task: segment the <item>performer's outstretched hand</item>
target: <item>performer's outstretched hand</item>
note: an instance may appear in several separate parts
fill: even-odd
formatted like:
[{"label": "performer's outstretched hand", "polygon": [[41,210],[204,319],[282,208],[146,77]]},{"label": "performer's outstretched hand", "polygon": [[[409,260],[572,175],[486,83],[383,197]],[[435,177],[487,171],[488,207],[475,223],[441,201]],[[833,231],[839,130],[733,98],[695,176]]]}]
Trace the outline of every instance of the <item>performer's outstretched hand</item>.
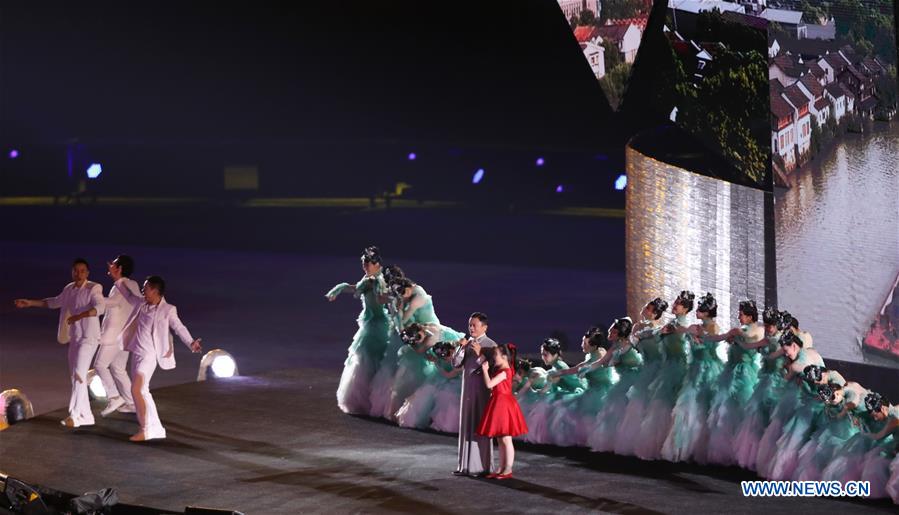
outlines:
[{"label": "performer's outstretched hand", "polygon": [[201,344],[202,338],[198,338],[193,342],[191,343],[190,348],[193,353],[198,353],[202,351],[202,347]]},{"label": "performer's outstretched hand", "polygon": [[329,302],[333,302],[342,292],[350,287],[349,283],[344,282],[340,283],[327,292],[325,296]]}]

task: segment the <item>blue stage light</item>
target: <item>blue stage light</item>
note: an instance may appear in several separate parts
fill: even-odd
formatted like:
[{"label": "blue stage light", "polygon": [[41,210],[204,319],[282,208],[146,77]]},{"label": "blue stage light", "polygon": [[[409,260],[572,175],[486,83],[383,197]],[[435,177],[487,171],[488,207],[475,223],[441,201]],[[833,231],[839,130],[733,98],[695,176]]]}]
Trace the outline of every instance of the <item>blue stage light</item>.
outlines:
[{"label": "blue stage light", "polygon": [[417,156],[416,153],[412,152],[410,152],[407,157],[409,161],[413,161],[416,160]]},{"label": "blue stage light", "polygon": [[101,164],[97,163],[93,163],[87,168],[86,172],[89,179],[95,179],[100,176],[102,172],[102,168]]},{"label": "blue stage light", "polygon": [[536,161],[536,166],[541,167],[545,164],[545,161],[543,157],[538,157]]},{"label": "blue stage light", "polygon": [[11,159],[16,159],[19,155],[19,151],[15,149],[13,149],[9,151],[8,157]]},{"label": "blue stage light", "polygon": [[564,189],[563,184],[562,186],[561,184],[557,186],[555,190],[556,193],[563,193]]},{"label": "blue stage light", "polygon": [[627,184],[627,175],[623,174],[616,179],[615,184],[615,189],[619,191],[620,191],[624,190]]},{"label": "blue stage light", "polygon": [[479,184],[483,178],[485,174],[485,171],[482,167],[475,172],[473,177],[472,180],[472,184]]}]

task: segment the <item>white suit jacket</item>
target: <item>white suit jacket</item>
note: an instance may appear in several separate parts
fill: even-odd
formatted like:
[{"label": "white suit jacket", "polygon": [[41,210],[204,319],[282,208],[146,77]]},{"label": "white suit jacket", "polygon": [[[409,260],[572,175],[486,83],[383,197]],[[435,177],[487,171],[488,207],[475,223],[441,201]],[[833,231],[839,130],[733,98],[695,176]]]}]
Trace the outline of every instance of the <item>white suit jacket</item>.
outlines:
[{"label": "white suit jacket", "polygon": [[[100,334],[99,316],[104,313],[105,302],[103,297],[101,284],[90,281],[86,281],[85,285],[77,289],[74,282],[67,284],[59,295],[44,299],[50,309],[60,309],[57,337],[57,341],[61,344],[67,344],[73,338],[77,341],[99,344]],[[66,320],[70,317],[92,308],[96,309],[97,316],[83,318],[70,326]]]},{"label": "white suit jacket", "polygon": [[137,281],[124,277],[115,282],[109,293],[109,297],[105,299],[105,313],[101,327],[101,338],[100,343],[104,345],[118,345],[122,348],[122,342],[121,337],[127,322],[144,301]]},{"label": "white suit jacket", "polygon": [[[175,367],[174,344],[170,331],[175,333],[188,348],[194,340],[190,333],[180,320],[175,306],[167,303],[164,297],[154,310],[148,309],[149,304],[143,303],[134,312],[126,325],[123,335],[124,349],[141,356],[149,356],[155,354],[160,368],[167,370]],[[139,333],[138,326],[142,318],[150,318],[152,324],[150,334],[142,337]]]}]

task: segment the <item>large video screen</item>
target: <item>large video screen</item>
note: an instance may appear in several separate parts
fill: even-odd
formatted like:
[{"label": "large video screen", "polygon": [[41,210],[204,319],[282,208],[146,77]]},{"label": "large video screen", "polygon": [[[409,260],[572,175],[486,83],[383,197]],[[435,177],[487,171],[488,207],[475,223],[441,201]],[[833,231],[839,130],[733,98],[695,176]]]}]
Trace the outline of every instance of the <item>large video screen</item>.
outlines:
[{"label": "large video screen", "polygon": [[[773,197],[773,207],[751,222],[771,227],[760,244],[773,265],[778,308],[789,310],[814,337],[814,346],[827,358],[899,367],[899,322],[896,318],[899,275],[899,125],[897,118],[897,50],[894,0],[787,0],[776,2],[729,2],[721,0],[669,0],[649,17],[649,5],[627,4],[647,20],[641,39],[640,58],[632,62],[627,52],[610,53],[602,34],[612,34],[608,3],[597,4],[590,15],[583,12],[592,2],[571,2],[582,7],[577,16],[569,16],[574,33],[612,106],[626,114],[631,104],[646,104],[699,141],[709,154],[723,158],[724,165],[696,172],[763,191]],[[609,62],[607,55],[621,56],[621,62]],[[610,78],[610,69],[628,72]]]},{"label": "large video screen", "polygon": [[814,345],[825,357],[899,367],[895,292],[899,265],[899,124],[896,119],[897,93],[897,53],[892,0],[834,1],[808,0],[801,2],[782,2],[779,8],[761,12],[770,20],[768,64],[772,166],[775,184],[776,257],[779,305],[797,315],[803,329],[814,334]]},{"label": "large video screen", "polygon": [[712,151],[723,157],[734,167],[735,172],[724,179],[741,184],[767,190],[771,188],[769,139],[767,127],[768,93],[766,76],[767,20],[747,14],[744,4],[716,1],[671,0],[665,13],[663,29],[664,42],[658,49],[660,64],[666,56],[671,64],[665,63],[668,87],[653,99],[672,121],[692,134]]},{"label": "large video screen", "polygon": [[559,6],[569,24],[592,71],[600,85],[613,110],[617,110],[622,101],[643,36],[646,31],[653,4],[653,0],[558,0]]}]

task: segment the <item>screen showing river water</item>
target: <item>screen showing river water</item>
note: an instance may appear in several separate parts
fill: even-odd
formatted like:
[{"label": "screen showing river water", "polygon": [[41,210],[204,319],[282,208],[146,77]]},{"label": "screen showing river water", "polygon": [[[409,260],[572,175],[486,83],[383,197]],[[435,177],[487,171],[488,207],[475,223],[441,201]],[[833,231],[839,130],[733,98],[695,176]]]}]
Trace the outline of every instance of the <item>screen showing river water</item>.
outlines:
[{"label": "screen showing river water", "polygon": [[890,319],[894,311],[881,309],[894,294],[893,289],[899,270],[899,118],[897,114],[897,55],[892,0],[864,0],[856,3],[812,1],[787,5],[776,23],[768,24],[772,160],[774,180],[778,306],[796,315],[802,328],[814,335],[814,345],[824,357],[899,367],[899,320]]},{"label": "screen showing river water", "polygon": [[790,189],[777,188],[775,194],[776,246],[779,305],[797,316],[803,329],[814,334],[814,346],[826,357],[851,361],[863,361],[899,367],[899,361],[864,353],[859,343],[883,304],[899,270],[899,123],[895,122],[866,135],[847,134],[839,140],[823,159],[808,164],[793,173],[794,182]]}]

